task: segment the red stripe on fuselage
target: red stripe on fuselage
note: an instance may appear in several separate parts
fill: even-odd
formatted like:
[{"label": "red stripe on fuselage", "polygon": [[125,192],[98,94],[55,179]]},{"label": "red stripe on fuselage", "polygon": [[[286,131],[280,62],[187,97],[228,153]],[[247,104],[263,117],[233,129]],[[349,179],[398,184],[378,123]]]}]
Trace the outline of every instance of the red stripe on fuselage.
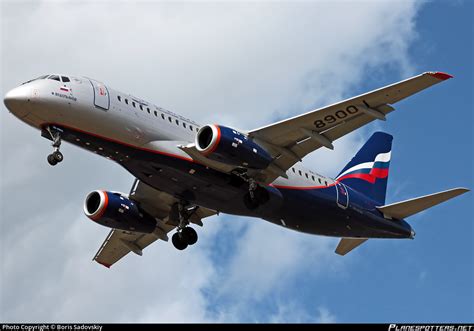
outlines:
[{"label": "red stripe on fuselage", "polygon": [[157,150],[148,149],[134,145],[129,144],[121,141],[106,137],[93,133],[79,129],[69,126],[63,124],[53,123],[46,123],[41,126],[45,127],[50,125],[54,125],[59,127],[63,127],[74,131],[82,133],[101,139],[111,142],[115,143],[135,149],[153,153],[172,157],[180,159],[186,161],[194,163],[199,163],[190,158],[189,158],[178,155]]},{"label": "red stripe on fuselage", "polygon": [[[207,166],[190,158],[188,158],[178,155],[161,151],[149,149],[133,145],[117,140],[79,129],[67,125],[56,123],[46,123],[41,126],[45,127],[50,125],[67,128],[67,129],[85,134],[101,139],[128,147],[156,154],[172,157],[183,160],[189,162],[199,164],[205,166]],[[291,186],[278,185],[270,184],[268,185],[276,188],[287,189],[302,190],[321,189],[334,186],[335,183],[328,185],[303,187]],[[218,129],[219,136],[217,142],[220,140],[220,129]]]},{"label": "red stripe on fuselage", "polygon": [[276,188],[298,190],[304,190],[321,189],[331,187],[335,185],[337,183],[332,183],[332,184],[320,186],[311,186],[303,187],[293,186],[289,186],[279,185],[269,184],[269,186]]}]

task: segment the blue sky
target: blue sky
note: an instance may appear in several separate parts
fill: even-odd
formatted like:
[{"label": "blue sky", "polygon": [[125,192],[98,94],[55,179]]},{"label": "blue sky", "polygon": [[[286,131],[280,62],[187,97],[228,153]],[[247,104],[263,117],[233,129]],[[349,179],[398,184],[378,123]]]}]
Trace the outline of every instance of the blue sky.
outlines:
[{"label": "blue sky", "polygon": [[[473,173],[473,3],[469,1],[415,2],[318,2],[302,4],[125,4],[16,3],[2,2],[2,93],[28,79],[53,71],[90,76],[203,123],[217,122],[238,127],[253,128],[389,84],[424,71],[441,70],[455,77],[397,104],[386,122],[377,122],[338,141],[334,151],[320,150],[306,159],[314,170],[334,177],[369,136],[378,129],[394,135],[387,203],[460,186],[474,188]],[[52,169],[44,161],[51,148],[46,141],[3,109],[1,116],[1,143],[6,155],[1,160],[0,317],[2,321],[114,321],[337,322],[474,322],[473,196],[471,192],[409,219],[417,233],[416,240],[371,240],[343,258],[333,254],[338,240],[293,232],[259,220],[222,215],[206,222],[195,249],[178,252],[168,243],[159,242],[146,250],[143,257],[130,256],[109,270],[89,261],[109,231],[87,221],[80,211],[85,194],[100,187],[127,192],[133,180],[128,173],[116,165],[71,146],[62,146],[66,162]]]},{"label": "blue sky", "polygon": [[[474,266],[473,225],[473,195],[469,194],[409,219],[418,234],[414,241],[399,241],[373,240],[346,257],[349,261],[342,272],[311,273],[299,274],[281,282],[275,292],[255,303],[258,312],[265,314],[273,309],[276,301],[288,301],[304,309],[311,307],[330,307],[338,322],[384,322],[395,321],[418,322],[472,322],[474,318]],[[453,75],[454,79],[396,104],[397,110],[386,123],[377,123],[363,130],[366,136],[376,130],[383,130],[394,135],[394,139],[387,202],[393,202],[458,186],[473,187],[473,58],[473,17],[474,7],[472,2],[444,2],[425,2],[416,16],[416,38],[409,51],[416,72],[435,70],[444,71]],[[364,83],[345,92],[347,96],[356,95],[374,87],[399,80],[399,69],[386,67],[373,78],[369,72],[364,78]],[[314,321],[314,315],[301,318],[306,321]],[[226,255],[214,257],[221,263]],[[216,300],[216,305],[225,303]],[[331,175],[337,174],[338,168]]]}]

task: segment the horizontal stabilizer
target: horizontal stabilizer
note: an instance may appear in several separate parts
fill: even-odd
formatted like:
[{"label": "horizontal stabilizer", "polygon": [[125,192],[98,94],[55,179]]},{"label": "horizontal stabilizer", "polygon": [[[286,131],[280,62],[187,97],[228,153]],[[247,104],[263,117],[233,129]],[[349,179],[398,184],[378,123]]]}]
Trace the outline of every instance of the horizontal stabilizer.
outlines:
[{"label": "horizontal stabilizer", "polygon": [[465,188],[457,188],[416,198],[411,199],[404,201],[383,206],[377,207],[377,209],[383,213],[385,217],[389,217],[397,219],[402,219],[427,209],[464,193],[468,192],[469,190]]},{"label": "horizontal stabilizer", "polygon": [[365,238],[342,238],[339,243],[335,251],[337,254],[341,255],[345,255],[363,243],[368,240]]}]

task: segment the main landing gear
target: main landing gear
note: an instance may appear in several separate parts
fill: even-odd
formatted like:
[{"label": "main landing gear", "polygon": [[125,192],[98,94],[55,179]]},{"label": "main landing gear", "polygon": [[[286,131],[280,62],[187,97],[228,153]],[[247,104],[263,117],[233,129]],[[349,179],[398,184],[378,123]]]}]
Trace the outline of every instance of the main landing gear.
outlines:
[{"label": "main landing gear", "polygon": [[177,205],[179,216],[179,224],[177,228],[177,232],[172,236],[172,242],[175,248],[179,250],[183,250],[189,246],[195,244],[198,239],[197,233],[193,228],[189,227],[189,219],[194,212],[198,207],[193,208],[195,209],[188,210],[185,203],[181,202]]},{"label": "main landing gear", "polygon": [[249,191],[246,195],[245,193],[243,200],[244,204],[249,210],[253,210],[257,208],[261,205],[265,203],[269,200],[269,194],[267,190],[262,187],[258,185],[254,179],[249,179]]},{"label": "main landing gear", "polygon": [[63,156],[63,155],[59,150],[61,144],[61,140],[60,133],[58,132],[53,133],[49,127],[45,130],[49,133],[53,141],[52,145],[54,149],[53,153],[49,154],[47,158],[48,163],[52,166],[54,166],[58,163],[62,162],[64,157]]}]

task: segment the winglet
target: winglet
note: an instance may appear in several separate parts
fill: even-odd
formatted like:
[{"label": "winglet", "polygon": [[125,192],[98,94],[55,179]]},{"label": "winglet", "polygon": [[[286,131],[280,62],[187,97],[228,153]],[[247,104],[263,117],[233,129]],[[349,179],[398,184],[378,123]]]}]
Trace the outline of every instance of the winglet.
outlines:
[{"label": "winglet", "polygon": [[425,74],[427,74],[440,80],[446,80],[452,78],[453,78],[453,76],[449,74],[442,72],[428,72]]},{"label": "winglet", "polygon": [[111,264],[109,264],[96,260],[95,259],[96,262],[108,268],[112,267],[111,266]]}]

